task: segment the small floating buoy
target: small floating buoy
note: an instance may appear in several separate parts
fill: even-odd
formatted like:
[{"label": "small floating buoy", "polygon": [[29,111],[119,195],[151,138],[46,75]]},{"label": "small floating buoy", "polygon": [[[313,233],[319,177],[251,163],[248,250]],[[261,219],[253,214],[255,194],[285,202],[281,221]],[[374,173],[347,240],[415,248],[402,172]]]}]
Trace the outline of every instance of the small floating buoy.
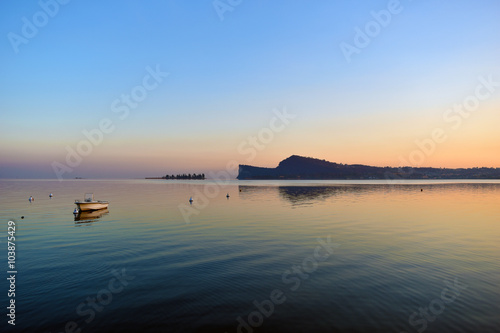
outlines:
[{"label": "small floating buoy", "polygon": [[52,198],[53,196],[52,192],[51,194],[50,192],[49,197]]},{"label": "small floating buoy", "polygon": [[73,214],[78,214],[79,212],[77,208],[75,208],[73,212]]},{"label": "small floating buoy", "polygon": [[24,219],[24,216],[21,216],[21,219]]}]

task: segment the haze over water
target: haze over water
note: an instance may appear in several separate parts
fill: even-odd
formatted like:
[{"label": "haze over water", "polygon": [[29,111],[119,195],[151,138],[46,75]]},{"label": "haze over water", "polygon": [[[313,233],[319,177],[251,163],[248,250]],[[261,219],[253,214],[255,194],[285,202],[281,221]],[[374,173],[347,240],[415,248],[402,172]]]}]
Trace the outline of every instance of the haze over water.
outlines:
[{"label": "haze over water", "polygon": [[[4,222],[14,218],[17,223],[16,242],[18,266],[16,302],[18,332],[64,332],[66,323],[74,321],[83,332],[416,332],[500,332],[500,227],[498,223],[500,191],[500,181],[468,182],[463,183],[422,181],[399,185],[389,185],[377,182],[358,184],[351,182],[249,181],[233,182],[219,189],[219,194],[205,205],[195,202],[189,206],[188,199],[198,191],[203,192],[208,181],[120,180],[72,180],[63,182],[43,180],[1,180],[0,185],[0,217]],[[110,201],[109,212],[101,216],[75,221],[73,199],[82,199],[85,192],[94,192],[96,198]],[[111,279],[124,270],[129,278],[122,291],[112,294],[112,299],[98,311],[84,304],[88,297],[95,298],[102,289],[109,289]],[[254,304],[266,304],[274,290],[281,291],[280,304],[275,304],[267,317]],[[179,209],[179,205],[198,209],[187,224]],[[317,247],[330,241],[332,253],[323,246],[315,257]],[[2,260],[6,262],[6,251],[1,251]],[[28,199],[31,194],[36,198],[31,204]]]}]

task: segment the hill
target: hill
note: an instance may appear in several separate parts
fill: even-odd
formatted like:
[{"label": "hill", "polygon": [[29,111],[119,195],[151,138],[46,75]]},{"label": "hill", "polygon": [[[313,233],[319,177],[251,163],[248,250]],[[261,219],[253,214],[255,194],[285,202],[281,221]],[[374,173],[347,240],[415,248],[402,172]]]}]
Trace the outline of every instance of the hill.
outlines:
[{"label": "hill", "polygon": [[293,155],[288,158],[280,162],[276,168],[267,168],[245,165],[240,165],[237,179],[243,180],[244,179],[500,179],[500,168],[461,168],[457,169],[437,168],[422,168],[404,167],[400,168],[388,167],[378,167],[356,164],[352,165],[342,164],[327,161],[314,158]]}]

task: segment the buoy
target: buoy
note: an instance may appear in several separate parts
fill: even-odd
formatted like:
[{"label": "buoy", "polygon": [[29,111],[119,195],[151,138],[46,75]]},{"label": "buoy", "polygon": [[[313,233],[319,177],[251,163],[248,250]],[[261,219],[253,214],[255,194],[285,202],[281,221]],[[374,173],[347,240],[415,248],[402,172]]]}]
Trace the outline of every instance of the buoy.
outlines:
[{"label": "buoy", "polygon": [[77,208],[75,208],[73,212],[73,214],[78,214],[79,212]]},{"label": "buoy", "polygon": [[49,197],[52,198],[53,196],[52,192],[51,194],[50,192]]},{"label": "buoy", "polygon": [[21,219],[24,219],[24,216],[21,216]]}]

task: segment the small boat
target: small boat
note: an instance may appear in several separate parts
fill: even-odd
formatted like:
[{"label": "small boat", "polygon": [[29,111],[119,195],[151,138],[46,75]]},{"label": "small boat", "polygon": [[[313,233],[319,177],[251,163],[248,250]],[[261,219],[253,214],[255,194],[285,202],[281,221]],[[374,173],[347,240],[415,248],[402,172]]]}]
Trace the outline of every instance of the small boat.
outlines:
[{"label": "small boat", "polygon": [[84,201],[75,200],[75,204],[77,205],[79,211],[91,211],[103,209],[107,208],[109,204],[108,201],[106,201],[94,200],[94,196],[93,193],[86,193],[84,199]]}]

